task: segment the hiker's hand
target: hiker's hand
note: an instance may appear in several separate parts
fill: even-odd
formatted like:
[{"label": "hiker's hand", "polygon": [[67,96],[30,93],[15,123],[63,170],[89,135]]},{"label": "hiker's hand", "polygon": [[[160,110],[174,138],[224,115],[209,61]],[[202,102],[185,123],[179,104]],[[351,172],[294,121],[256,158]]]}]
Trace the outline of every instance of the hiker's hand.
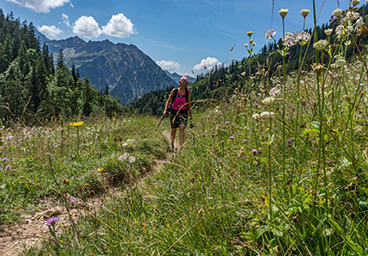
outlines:
[{"label": "hiker's hand", "polygon": [[167,111],[164,111],[163,114],[163,116],[166,116],[167,115]]}]

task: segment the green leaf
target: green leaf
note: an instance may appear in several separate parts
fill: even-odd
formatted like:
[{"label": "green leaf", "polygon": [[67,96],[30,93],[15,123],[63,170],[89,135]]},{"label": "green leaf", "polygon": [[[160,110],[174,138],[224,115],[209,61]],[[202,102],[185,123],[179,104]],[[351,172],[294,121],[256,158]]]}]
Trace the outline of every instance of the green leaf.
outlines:
[{"label": "green leaf", "polygon": [[319,131],[320,130],[314,129],[306,129],[303,133],[303,135],[313,132],[311,133],[317,133],[318,135]]}]

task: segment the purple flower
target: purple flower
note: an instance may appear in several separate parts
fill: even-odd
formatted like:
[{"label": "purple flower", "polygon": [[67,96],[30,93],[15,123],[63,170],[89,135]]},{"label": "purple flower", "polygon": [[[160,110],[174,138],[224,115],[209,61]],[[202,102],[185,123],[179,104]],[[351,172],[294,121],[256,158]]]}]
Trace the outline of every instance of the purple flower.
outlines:
[{"label": "purple flower", "polygon": [[70,202],[72,204],[74,204],[76,202],[73,198]]},{"label": "purple flower", "polygon": [[255,155],[257,153],[257,149],[252,149],[252,153]]},{"label": "purple flower", "polygon": [[234,139],[234,136],[230,136],[230,139]]},{"label": "purple flower", "polygon": [[53,167],[50,169],[54,170],[56,168]]},{"label": "purple flower", "polygon": [[5,161],[8,161],[8,158],[5,157],[1,160]]},{"label": "purple flower", "polygon": [[76,155],[72,155],[72,158],[76,157],[74,156]]},{"label": "purple flower", "polygon": [[59,218],[57,217],[53,217],[51,218],[46,221],[46,225],[50,226],[54,226],[55,225],[58,220],[59,222]]},{"label": "purple flower", "polygon": [[165,158],[163,161],[164,163],[168,161],[166,160]]},{"label": "purple flower", "polygon": [[291,147],[293,144],[294,143],[290,140],[288,140],[286,144],[287,144],[287,146]]},{"label": "purple flower", "polygon": [[205,137],[205,134],[203,132],[202,136]]},{"label": "purple flower", "polygon": [[6,137],[7,140],[11,140],[11,137]]},{"label": "purple flower", "polygon": [[227,121],[226,120],[226,124],[229,124],[231,122]]},{"label": "purple flower", "polygon": [[243,142],[246,142],[244,143],[248,142],[247,139],[244,139]]},{"label": "purple flower", "polygon": [[9,165],[5,165],[7,166],[4,168],[9,169],[11,169],[13,167]]},{"label": "purple flower", "polygon": [[257,107],[258,106],[256,102],[254,105],[254,107]]},{"label": "purple flower", "polygon": [[295,111],[297,109],[294,107],[292,107],[292,110]]}]

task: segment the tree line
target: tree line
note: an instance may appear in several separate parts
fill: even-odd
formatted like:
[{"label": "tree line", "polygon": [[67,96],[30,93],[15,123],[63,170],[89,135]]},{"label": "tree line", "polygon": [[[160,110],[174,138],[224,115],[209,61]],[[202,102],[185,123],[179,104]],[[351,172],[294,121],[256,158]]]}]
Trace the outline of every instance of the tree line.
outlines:
[{"label": "tree line", "polygon": [[20,22],[19,18],[15,19],[12,12],[5,16],[0,8],[0,118],[4,124],[20,120],[25,123],[31,125],[35,124],[41,120],[49,120],[53,117],[63,117],[67,118],[84,115],[88,117],[91,113],[100,114],[113,115],[113,112],[122,112],[122,106],[118,98],[113,98],[108,92],[108,87],[104,92],[96,90],[95,86],[91,85],[88,78],[81,78],[78,70],[73,63],[70,69],[64,64],[64,58],[62,48],[60,50],[55,64],[53,56],[49,51],[48,46],[44,43],[41,48],[39,41],[35,35],[35,29],[32,23]]}]

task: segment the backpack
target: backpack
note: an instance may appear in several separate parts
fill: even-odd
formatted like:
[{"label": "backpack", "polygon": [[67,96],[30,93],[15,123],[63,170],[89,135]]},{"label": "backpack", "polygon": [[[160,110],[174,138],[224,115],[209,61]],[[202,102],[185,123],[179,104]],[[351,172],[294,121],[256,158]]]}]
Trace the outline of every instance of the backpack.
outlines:
[{"label": "backpack", "polygon": [[[174,93],[172,97],[172,102],[173,104],[175,100],[178,92],[178,88],[175,88],[174,91]],[[188,98],[189,92],[187,88],[185,88],[185,97],[187,104],[188,102]]]}]

